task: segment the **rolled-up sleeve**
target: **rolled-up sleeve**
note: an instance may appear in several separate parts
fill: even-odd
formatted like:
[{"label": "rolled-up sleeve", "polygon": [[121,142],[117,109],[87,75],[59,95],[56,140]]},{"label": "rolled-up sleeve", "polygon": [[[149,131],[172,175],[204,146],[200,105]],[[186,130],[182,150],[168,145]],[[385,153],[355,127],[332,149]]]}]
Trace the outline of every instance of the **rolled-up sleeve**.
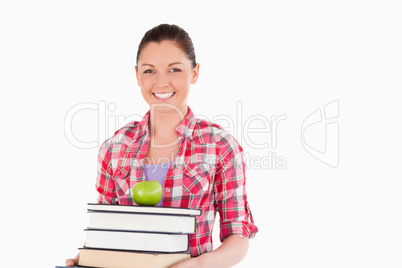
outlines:
[{"label": "rolled-up sleeve", "polygon": [[111,159],[110,154],[110,150],[109,145],[110,139],[104,142],[101,146],[99,150],[98,158],[97,171],[97,177],[95,187],[99,194],[98,199],[98,203],[103,204],[115,204],[116,202],[115,184],[113,179],[113,171]]},{"label": "rolled-up sleeve", "polygon": [[246,167],[243,159],[243,149],[231,135],[227,133],[221,140],[219,148],[219,165],[217,174],[215,176],[214,188],[215,196],[215,204],[220,216],[220,239],[222,243],[229,235],[240,235],[238,236],[253,238],[258,231],[257,227],[254,223],[247,199],[245,169]]}]

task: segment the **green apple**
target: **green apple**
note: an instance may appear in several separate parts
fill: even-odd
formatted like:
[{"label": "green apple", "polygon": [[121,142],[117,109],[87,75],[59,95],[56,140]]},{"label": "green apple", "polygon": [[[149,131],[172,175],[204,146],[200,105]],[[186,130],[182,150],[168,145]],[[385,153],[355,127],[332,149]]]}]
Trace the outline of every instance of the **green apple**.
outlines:
[{"label": "green apple", "polygon": [[138,204],[138,205],[153,206],[157,205],[161,199],[163,194],[163,190],[162,186],[159,182],[155,180],[150,180],[152,181],[143,181],[135,184],[133,188],[133,198],[134,202]]}]

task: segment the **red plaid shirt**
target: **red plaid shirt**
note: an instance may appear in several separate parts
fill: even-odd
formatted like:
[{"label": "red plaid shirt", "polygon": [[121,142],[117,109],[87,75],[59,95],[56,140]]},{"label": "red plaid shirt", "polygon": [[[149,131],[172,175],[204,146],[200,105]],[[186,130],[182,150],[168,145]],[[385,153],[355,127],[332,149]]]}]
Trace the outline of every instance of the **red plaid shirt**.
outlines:
[{"label": "red plaid shirt", "polygon": [[[196,233],[189,236],[190,246],[190,252],[193,257],[212,250],[212,233],[216,212],[218,210],[220,217],[220,241],[233,234],[245,237],[253,238],[258,229],[253,220],[247,199],[245,183],[245,164],[243,160],[243,150],[236,140],[219,126],[204,120],[197,119],[188,106],[188,113],[185,118],[176,129],[180,142],[179,151],[167,174],[164,185],[165,189],[163,206],[172,207],[198,208],[202,211],[201,216],[197,216],[196,225]],[[144,181],[145,177],[143,169],[144,159],[147,153],[150,139],[148,125],[149,111],[140,122],[135,121],[118,130],[112,137],[104,142],[100,148],[98,160],[98,174],[96,184],[96,188],[99,194],[98,203],[128,205],[135,205],[132,196],[132,188],[137,182]]]}]

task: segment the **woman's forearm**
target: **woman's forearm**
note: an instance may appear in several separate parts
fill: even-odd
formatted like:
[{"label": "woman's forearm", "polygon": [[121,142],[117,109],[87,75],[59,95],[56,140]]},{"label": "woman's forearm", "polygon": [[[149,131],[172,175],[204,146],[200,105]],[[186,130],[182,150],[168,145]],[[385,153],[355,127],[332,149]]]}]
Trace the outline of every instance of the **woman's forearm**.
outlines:
[{"label": "woman's forearm", "polygon": [[249,237],[241,237],[236,235],[232,235],[227,237],[223,243],[215,250],[211,252],[202,255],[198,257],[200,262],[206,267],[215,267],[222,268],[231,267],[240,262],[246,255],[248,250],[249,244]]},{"label": "woman's forearm", "polygon": [[205,253],[197,257],[188,259],[173,266],[172,268],[193,268],[191,267],[201,268],[205,267],[210,268],[223,268],[232,267],[243,259],[246,255],[248,250],[249,242],[249,237],[241,237],[236,235],[232,235],[227,237],[223,243],[215,250],[211,252]]}]

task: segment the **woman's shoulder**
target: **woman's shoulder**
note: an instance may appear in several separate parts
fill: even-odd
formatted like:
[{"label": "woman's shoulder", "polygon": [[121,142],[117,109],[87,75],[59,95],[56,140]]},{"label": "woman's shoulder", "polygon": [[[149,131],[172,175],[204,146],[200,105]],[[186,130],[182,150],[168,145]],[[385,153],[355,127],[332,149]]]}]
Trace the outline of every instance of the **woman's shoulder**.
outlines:
[{"label": "woman's shoulder", "polygon": [[198,119],[197,122],[197,129],[194,134],[193,132],[193,137],[204,137],[204,141],[206,138],[210,142],[221,142],[224,140],[228,140],[234,142],[236,142],[235,138],[230,134],[230,132],[218,124],[205,119]]},{"label": "woman's shoulder", "polygon": [[117,130],[114,134],[114,136],[119,136],[117,135],[126,136],[132,136],[139,132],[139,126],[140,122],[138,121],[133,121],[131,122],[130,122],[125,125]]},{"label": "woman's shoulder", "polygon": [[221,126],[218,124],[205,119],[197,119],[196,123],[198,131],[206,132],[211,133],[218,133],[225,132],[225,129]]}]

